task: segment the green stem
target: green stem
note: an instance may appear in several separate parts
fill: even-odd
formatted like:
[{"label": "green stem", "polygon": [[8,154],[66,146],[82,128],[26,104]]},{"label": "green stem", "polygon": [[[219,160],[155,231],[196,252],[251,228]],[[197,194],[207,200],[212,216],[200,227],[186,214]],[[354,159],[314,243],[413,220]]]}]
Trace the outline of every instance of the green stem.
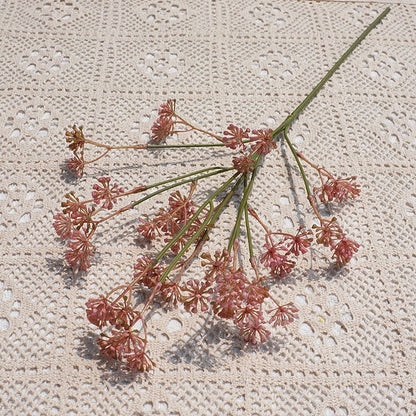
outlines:
[{"label": "green stem", "polygon": [[[234,168],[209,168],[190,174],[184,175],[180,177],[155,184],[148,187],[149,190],[152,187],[159,186],[162,184],[171,182],[176,181],[180,179],[192,176],[191,178],[183,181],[179,182],[173,184],[156,191],[144,197],[139,200],[132,203],[130,207],[134,207],[155,196],[173,188],[183,185],[187,183],[195,181],[226,172]],[[197,176],[193,176],[200,172],[212,170],[215,169],[215,171],[203,175]]]},{"label": "green stem", "polygon": [[186,144],[180,145],[182,144],[174,145],[146,145],[145,149],[167,149],[184,148],[213,147],[221,147],[226,146],[222,143],[213,143],[211,144]]},{"label": "green stem", "polygon": [[273,137],[276,138],[282,131],[286,141],[295,159],[300,171],[308,197],[311,199],[312,195],[304,170],[297,153],[289,139],[287,133],[290,127],[293,122],[303,110],[317,94],[336,71],[348,57],[359,45],[364,39],[385,16],[390,12],[390,8],[388,6],[362,33],[350,47],[343,54],[326,74],[306,97],[290,115],[284,120],[282,124],[273,131]]},{"label": "green stem", "polygon": [[213,216],[214,212],[212,200],[209,201],[210,209],[209,213],[204,221],[198,229],[187,242],[183,247],[176,255],[164,272],[160,278],[160,282],[164,282],[170,273],[174,268],[184,254],[189,248],[204,231],[211,220]]},{"label": "green stem", "polygon": [[[249,250],[249,254],[250,260],[254,258],[254,254],[252,238],[250,225],[249,220],[248,207],[248,203],[246,203],[244,209],[245,221],[247,237],[248,246]],[[247,185],[246,180],[245,182],[245,188]]]},{"label": "green stem", "polygon": [[206,235],[205,235],[200,239],[204,239],[214,225],[217,220],[229,202],[230,200],[237,190],[243,179],[243,175],[242,175],[235,184],[223,200],[215,209],[214,215],[213,215],[209,224],[207,225],[206,229]]},{"label": "green stem", "polygon": [[243,177],[241,176],[237,181],[233,187],[228,193],[221,203],[213,210],[208,222],[204,221],[197,231],[198,235],[194,238],[187,242],[186,246],[181,250],[181,253],[178,253],[172,261],[173,267],[169,266],[167,271],[161,276],[161,282],[165,281],[170,272],[171,272],[182,256],[196,240],[203,231],[203,234],[199,240],[197,247],[200,249],[204,241],[213,227],[215,223],[221,214],[223,210],[229,202],[241,183]]},{"label": "green stem", "polygon": [[[249,196],[253,187],[254,181],[261,158],[258,158],[256,165],[252,173],[250,181],[247,187],[245,187],[243,197],[240,203],[239,208],[237,214],[236,222],[234,227],[230,238],[228,247],[228,251],[231,252],[235,241],[238,237],[240,230],[242,216],[244,212]],[[247,176],[247,174],[244,175]]]},{"label": "green stem", "polygon": [[209,204],[235,180],[240,173],[237,172],[230,178],[220,187],[208,197],[195,213],[188,221],[168,244],[161,250],[154,260],[153,264],[157,264],[173,245],[182,237],[192,224],[194,220],[198,217],[208,204]]},{"label": "green stem", "polygon": [[312,193],[308,182],[302,165],[296,151],[293,146],[287,135],[288,127],[284,129],[284,137],[296,161],[303,180],[308,197],[312,195]]}]

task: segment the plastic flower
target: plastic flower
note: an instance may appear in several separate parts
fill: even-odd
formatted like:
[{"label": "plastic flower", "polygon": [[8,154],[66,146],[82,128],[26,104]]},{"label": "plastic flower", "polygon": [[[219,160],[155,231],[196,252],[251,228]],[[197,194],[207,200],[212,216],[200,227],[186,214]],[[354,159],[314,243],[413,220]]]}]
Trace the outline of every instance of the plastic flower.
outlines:
[{"label": "plastic flower", "polygon": [[312,230],[304,230],[305,226],[301,226],[298,231],[298,233],[294,236],[285,236],[286,243],[288,243],[287,248],[287,254],[291,253],[298,257],[300,253],[305,254],[310,246],[312,241]]},{"label": "plastic flower", "polygon": [[232,161],[233,163],[234,168],[239,172],[244,173],[252,172],[254,168],[255,164],[255,161],[247,155],[244,155],[240,157],[234,157]]},{"label": "plastic flower", "polygon": [[168,99],[166,103],[162,103],[158,111],[158,115],[161,117],[166,118],[171,118],[174,116],[175,110],[175,105],[176,101],[174,100]]},{"label": "plastic flower", "polygon": [[240,334],[244,340],[244,341],[249,342],[253,344],[264,343],[269,339],[270,335],[270,331],[265,328],[264,322],[260,319],[255,319],[246,323],[242,326],[240,330]]},{"label": "plastic flower", "polygon": [[343,234],[342,230],[339,226],[335,217],[330,220],[323,220],[320,226],[314,225],[311,227],[315,229],[316,237],[316,242],[325,246],[325,247],[332,246],[334,242],[340,238]]},{"label": "plastic flower", "polygon": [[243,139],[250,139],[248,134],[250,130],[248,129],[243,129],[236,126],[232,124],[230,124],[227,129],[227,130],[223,132],[223,142],[228,148],[235,149],[240,146],[244,147]]},{"label": "plastic flower", "polygon": [[228,269],[231,262],[231,257],[229,253],[225,248],[223,251],[217,250],[214,254],[214,259],[209,253],[205,253],[201,254],[201,258],[205,260],[201,262],[202,266],[208,267],[208,270],[204,278],[209,281],[221,274],[224,274]]},{"label": "plastic flower", "polygon": [[83,127],[81,126],[78,128],[75,124],[72,128],[72,131],[66,131],[65,134],[65,138],[67,143],[69,143],[69,147],[72,151],[76,152],[83,149],[83,148],[85,144],[85,138],[83,132]]},{"label": "plastic flower", "polygon": [[265,130],[261,129],[252,131],[252,136],[250,136],[250,141],[255,142],[251,146],[252,151],[254,151],[259,154],[265,155],[269,153],[278,146],[277,145],[273,138],[271,129]]},{"label": "plastic flower", "polygon": [[269,323],[273,325],[273,327],[280,326],[285,326],[291,323],[298,318],[297,314],[299,311],[297,307],[293,303],[289,303],[284,305],[281,305],[267,312],[272,315]]},{"label": "plastic flower", "polygon": [[159,117],[153,124],[151,128],[152,134],[152,140],[157,144],[161,143],[164,139],[173,134],[173,127],[174,123],[172,119],[171,118],[163,117]]},{"label": "plastic flower", "polygon": [[93,257],[93,246],[88,237],[83,230],[75,230],[72,234],[70,238],[70,242],[68,244],[68,250],[65,255],[66,259],[73,269],[77,271],[80,270],[84,271],[91,266],[90,265],[89,257]]},{"label": "plastic flower", "polygon": [[335,258],[338,265],[341,266],[346,264],[350,261],[352,257],[358,250],[359,244],[349,239],[344,235],[333,247],[333,258]]},{"label": "plastic flower", "polygon": [[98,205],[102,203],[102,208],[110,210],[116,202],[117,198],[120,194],[124,193],[124,189],[115,183],[110,187],[111,177],[99,177],[98,182],[102,185],[96,184],[93,185],[92,198],[94,199],[94,203]]},{"label": "plastic flower", "polygon": [[142,350],[138,350],[133,354],[129,355],[126,360],[127,362],[127,366],[131,371],[147,372],[151,370],[156,366],[155,362],[151,359],[149,355]]},{"label": "plastic flower", "polygon": [[360,185],[355,182],[356,178],[355,176],[347,178],[336,178],[331,177],[323,184],[321,188],[314,189],[315,191],[322,202],[330,202],[335,200],[341,203],[348,199],[353,199],[357,197],[360,193]]},{"label": "plastic flower", "polygon": [[195,278],[191,280],[187,281],[185,285],[181,288],[182,296],[182,301],[184,305],[185,310],[189,312],[195,313],[199,310],[203,312],[207,311],[209,309],[209,305],[211,290],[209,282],[201,282]]},{"label": "plastic flower", "polygon": [[63,213],[58,213],[53,216],[54,222],[53,221],[53,226],[56,232],[60,238],[64,240],[70,238],[74,230],[74,227],[71,218],[67,215],[61,214]]},{"label": "plastic flower", "polygon": [[94,325],[101,329],[105,326],[114,321],[114,310],[113,306],[109,300],[102,296],[99,298],[92,298],[87,301],[86,306],[86,311],[88,320]]},{"label": "plastic flower", "polygon": [[82,176],[84,171],[85,165],[85,161],[81,157],[76,154],[75,153],[73,158],[69,158],[67,162],[67,168],[72,171],[75,176]]},{"label": "plastic flower", "polygon": [[146,341],[138,335],[137,330],[111,330],[111,336],[105,334],[101,334],[101,338],[97,341],[103,355],[118,360],[122,360],[126,354],[126,356],[131,356],[136,354],[141,351],[144,351]]}]

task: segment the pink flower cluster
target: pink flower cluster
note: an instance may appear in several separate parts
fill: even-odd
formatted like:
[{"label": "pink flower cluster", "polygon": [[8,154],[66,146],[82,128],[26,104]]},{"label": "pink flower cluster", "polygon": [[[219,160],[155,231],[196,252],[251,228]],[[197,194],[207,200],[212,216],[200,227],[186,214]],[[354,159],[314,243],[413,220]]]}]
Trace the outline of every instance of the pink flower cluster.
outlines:
[{"label": "pink flower cluster", "polygon": [[[227,129],[223,133],[222,141],[226,147],[239,151],[240,156],[233,158],[233,166],[238,172],[245,173],[252,172],[255,165],[254,155],[266,155],[277,147],[273,137],[273,131],[270,129],[253,130],[250,136],[250,129],[246,129],[230,124]],[[247,149],[246,143],[251,142],[250,149]]]},{"label": "pink flower cluster", "polygon": [[334,178],[332,175],[327,177],[326,181],[323,180],[321,175],[322,185],[320,188],[315,188],[315,191],[322,202],[329,202],[336,201],[341,203],[349,199],[355,199],[360,193],[360,185],[355,182],[356,178],[355,176],[347,178]]},{"label": "pink flower cluster", "polygon": [[320,226],[314,226],[316,234],[316,239],[317,243],[330,248],[333,253],[333,257],[338,265],[342,266],[348,263],[352,257],[358,250],[359,244],[350,239],[348,239],[338,224],[335,217],[330,220],[322,220]]},{"label": "pink flower cluster", "polygon": [[73,158],[70,158],[67,163],[68,168],[74,172],[76,176],[82,176],[84,169],[85,165],[84,156],[84,148],[86,140],[85,139],[82,125],[78,128],[75,124],[72,128],[72,131],[66,131],[65,136],[66,142],[70,144],[68,145],[69,149],[73,151]]},{"label": "pink flower cluster", "polygon": [[101,333],[98,343],[102,354],[106,357],[121,361],[126,363],[128,368],[132,370],[142,371],[148,371],[152,369],[155,364],[146,352],[147,336],[145,329],[141,335],[139,330],[132,328],[140,320],[143,328],[145,324],[140,313],[133,310],[125,297],[121,303],[116,301],[112,302],[105,297],[101,296],[100,298],[90,298],[86,304],[86,311],[88,320],[93,324],[99,328],[110,327],[106,333]]},{"label": "pink flower cluster", "polygon": [[[264,342],[269,338],[270,332],[267,328],[267,324],[284,326],[292,322],[297,316],[298,309],[291,303],[286,305],[279,305],[270,294],[268,288],[263,285],[261,278],[249,279],[242,268],[236,268],[236,259],[233,260],[227,251],[216,251],[213,257],[208,253],[201,256],[204,260],[203,265],[207,267],[204,284],[204,303],[206,310],[209,303],[215,315],[223,319],[232,320],[239,330],[242,338],[246,341],[254,344]],[[266,299],[274,302],[276,307],[267,311],[268,319],[264,310],[264,304]],[[201,302],[199,297],[194,299],[195,310],[197,301]],[[195,295],[202,296],[201,291],[195,291]]]},{"label": "pink flower cluster", "polygon": [[[156,256],[143,254],[137,258],[132,279],[129,284],[116,287],[105,296],[91,299],[86,303],[88,320],[102,331],[98,342],[102,355],[125,363],[129,369],[149,372],[155,365],[147,352],[148,341],[146,325],[146,311],[153,300],[171,306],[180,304],[190,313],[209,313],[233,323],[244,341],[255,344],[267,341],[273,327],[289,325],[298,317],[298,310],[292,302],[281,304],[275,299],[269,284],[270,279],[282,279],[291,273],[299,257],[308,251],[315,237],[316,243],[329,248],[338,266],[346,265],[358,250],[359,244],[347,238],[334,217],[330,220],[323,218],[316,205],[318,200],[323,203],[340,202],[356,198],[361,191],[355,177],[336,178],[325,169],[319,167],[294,150],[287,136],[290,117],[275,130],[267,129],[252,130],[230,124],[222,135],[213,134],[189,123],[175,112],[176,100],[169,100],[160,106],[157,119],[152,126],[152,141],[159,144],[173,134],[195,131],[220,141],[213,146],[223,146],[236,151],[230,167],[211,167],[147,186],[141,186],[127,192],[108,177],[101,177],[93,187],[90,201],[81,201],[72,193],[67,194],[60,213],[54,216],[54,227],[59,237],[66,241],[68,249],[65,258],[74,270],[86,270],[94,253],[92,238],[99,224],[143,202],[151,197],[188,183],[192,184],[187,195],[178,190],[170,192],[166,207],[139,218],[138,233],[148,241],[159,240],[163,247]],[[271,231],[247,202],[262,158],[276,148],[279,134],[283,134],[298,164],[304,161],[318,172],[321,186],[311,191],[304,170],[300,169],[310,203],[320,224],[313,226],[314,232],[301,225],[295,234]],[[204,252],[201,257],[205,273],[202,278],[187,275],[187,269],[199,253],[224,208],[240,190],[242,195],[228,247],[212,254]],[[85,164],[95,162],[114,148],[151,149],[164,147],[155,145],[107,146],[85,139],[82,129],[75,127],[64,136],[74,154],[68,165],[81,175]],[[198,180],[233,171],[232,175],[199,205],[193,199]],[[238,264],[239,239],[242,217],[246,225],[252,277]],[[113,209],[119,198],[148,189],[162,187],[155,192],[97,220],[97,213]],[[265,231],[264,249],[256,256],[250,230],[250,217],[255,219]],[[90,162],[84,162],[84,148],[85,142],[106,149],[102,155]],[[133,290],[141,290],[149,295],[140,312],[132,304]],[[195,144],[180,144],[173,147],[199,147]],[[212,146],[210,142],[201,146]]]},{"label": "pink flower cluster", "polygon": [[[286,277],[292,270],[296,264],[294,258],[298,257],[301,254],[305,254],[310,246],[312,241],[312,232],[309,230],[305,230],[305,226],[301,226],[296,235],[281,233],[273,233],[267,230],[266,237],[266,242],[264,246],[266,250],[260,258],[260,262],[269,269],[272,277],[281,278]],[[274,242],[273,236],[279,236],[280,238],[278,242]]]},{"label": "pink flower cluster", "polygon": [[[161,208],[150,220],[150,217],[139,219],[140,223],[138,227],[138,231],[142,236],[148,240],[153,240],[158,236],[164,237],[164,242],[169,242],[188,221],[195,213],[197,208],[199,208],[197,204],[190,199],[195,188],[192,184],[190,192],[187,196],[182,195],[180,191],[176,191],[170,194],[167,209]],[[172,245],[171,250],[176,254],[180,249],[201,225],[205,214],[201,213],[192,223],[185,234]]]},{"label": "pink flower cluster", "polygon": [[[68,249],[65,255],[65,258],[74,271],[86,271],[90,266],[90,259],[94,254],[95,247],[92,243],[92,238],[100,221],[98,221],[93,217],[98,211],[103,209],[108,210],[112,209],[117,197],[122,196],[125,191],[116,184],[110,186],[110,178],[106,177],[98,178],[99,185],[97,184],[93,185],[92,197],[93,201],[80,201],[78,197],[72,192],[65,195],[66,200],[61,204],[62,208],[62,212],[54,215],[54,219],[53,226],[59,238],[67,242]],[[92,202],[98,205],[91,205]]]},{"label": "pink flower cluster", "polygon": [[159,116],[153,124],[151,128],[152,134],[151,139],[156,143],[161,143],[164,139],[173,134],[173,130],[175,122],[174,118],[175,114],[175,100],[168,100],[167,102],[161,105],[158,111]]}]

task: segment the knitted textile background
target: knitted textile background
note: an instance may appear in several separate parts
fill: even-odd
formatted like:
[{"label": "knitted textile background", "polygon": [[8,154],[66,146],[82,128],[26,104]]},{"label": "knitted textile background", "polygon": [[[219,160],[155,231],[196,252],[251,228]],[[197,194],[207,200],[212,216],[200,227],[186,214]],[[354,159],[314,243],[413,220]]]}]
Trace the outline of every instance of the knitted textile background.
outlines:
[{"label": "knitted textile background", "polygon": [[[88,272],[73,276],[63,259],[64,247],[58,242],[51,224],[65,193],[71,190],[86,196],[98,176],[109,175],[126,189],[214,164],[230,164],[230,151],[192,149],[162,152],[118,151],[88,169],[82,180],[73,179],[61,166],[70,155],[63,137],[65,129],[75,123],[84,125],[86,136],[103,142],[119,144],[146,142],[159,104],[176,97],[178,113],[219,134],[231,123],[252,128],[275,127],[295,108],[341,54],[388,3],[233,0],[76,1],[0,0],[0,133],[1,137],[0,192],[0,406],[2,415],[234,415],[337,415],[412,415],[416,413],[415,384],[415,252],[416,198],[415,175],[416,137],[416,1],[393,3],[391,13],[376,27],[305,110],[289,132],[296,146],[311,160],[339,175],[356,175],[363,188],[357,201],[334,211],[348,234],[362,246],[353,261],[340,272],[329,268],[329,253],[320,248],[305,256],[292,276],[271,289],[284,304],[292,301],[300,308],[299,319],[285,329],[273,331],[270,342],[257,348],[243,345],[229,326],[201,315],[190,315],[180,310],[155,309],[149,324],[151,355],[158,365],[149,376],[127,373],[118,365],[101,358],[95,342],[98,334],[85,318],[85,301],[130,278],[136,257],[148,248],[137,243],[137,216],[166,201],[167,195],[108,224],[97,240],[97,253]],[[266,159],[250,202],[272,227],[291,230],[301,217],[309,227],[313,219],[294,160],[282,145]],[[219,249],[229,233],[235,210],[231,207],[208,245]],[[204,140],[195,133],[182,141]],[[264,244],[258,237],[256,250]]]}]

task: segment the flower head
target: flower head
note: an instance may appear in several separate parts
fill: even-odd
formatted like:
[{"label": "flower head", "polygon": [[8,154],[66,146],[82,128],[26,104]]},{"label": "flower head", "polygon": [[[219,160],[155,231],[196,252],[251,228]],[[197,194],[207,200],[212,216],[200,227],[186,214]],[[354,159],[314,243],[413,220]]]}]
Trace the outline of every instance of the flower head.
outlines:
[{"label": "flower head", "polygon": [[105,334],[101,334],[101,338],[97,341],[103,355],[118,360],[123,360],[124,356],[129,357],[136,354],[141,351],[144,351],[146,340],[139,336],[137,330],[111,330],[111,336]]},{"label": "flower head", "polygon": [[150,241],[156,238],[156,235],[157,229],[154,223],[151,221],[140,218],[139,219],[140,224],[137,229],[138,231],[145,239]]},{"label": "flower head", "polygon": [[284,305],[281,305],[267,312],[272,315],[269,323],[273,325],[273,327],[280,326],[285,326],[293,322],[298,317],[297,312],[300,312],[293,303],[289,303]]},{"label": "flower head", "polygon": [[181,288],[180,287],[177,283],[173,282],[163,282],[162,286],[160,289],[160,294],[165,301],[170,305],[176,305],[182,298]]},{"label": "flower head", "polygon": [[240,334],[244,340],[244,341],[249,342],[253,344],[263,343],[268,340],[270,335],[270,331],[266,329],[266,328],[262,319],[256,319],[246,322],[240,329]]},{"label": "flower head", "polygon": [[287,255],[281,255],[277,256],[271,261],[269,265],[271,272],[272,277],[278,278],[282,278],[285,277],[291,272],[295,265],[294,261],[289,259]]},{"label": "flower head", "polygon": [[168,117],[163,117],[161,116],[154,122],[151,128],[152,134],[152,140],[156,143],[160,143],[169,136],[173,135],[173,129],[174,123],[172,119]]},{"label": "flower head", "polygon": [[114,308],[110,301],[106,298],[102,296],[99,298],[92,298],[87,301],[86,306],[86,311],[88,320],[99,328],[102,328],[107,325],[111,323],[114,319]]},{"label": "flower head", "polygon": [[341,239],[337,243],[333,245],[332,250],[333,248],[333,256],[336,260],[338,265],[341,266],[346,264],[350,261],[352,257],[358,250],[359,244],[347,238],[344,234]]},{"label": "flower head", "polygon": [[338,224],[336,218],[334,217],[330,220],[325,220],[321,221],[321,226],[314,225],[311,227],[315,229],[316,237],[316,242],[325,246],[325,247],[332,246],[334,242],[340,238],[343,234],[342,230]]},{"label": "flower head", "polygon": [[99,177],[98,182],[102,185],[94,184],[93,187],[92,195],[95,204],[100,205],[103,201],[102,208],[110,210],[116,202],[118,196],[124,193],[124,189],[115,183],[110,187],[111,177]]},{"label": "flower head", "polygon": [[62,214],[63,213],[59,213],[55,215],[54,214],[53,218],[55,221],[53,222],[53,226],[56,232],[60,238],[64,240],[70,238],[74,230],[74,227],[71,219],[70,216]]},{"label": "flower head", "polygon": [[132,309],[130,305],[129,306],[125,301],[125,305],[118,305],[114,307],[113,311],[113,315],[111,318],[111,324],[114,325],[116,329],[127,329],[131,328],[134,324],[140,317],[140,313]]},{"label": "flower head", "polygon": [[221,274],[224,274],[229,268],[231,261],[231,257],[229,253],[225,248],[223,251],[217,250],[214,254],[214,259],[209,253],[205,253],[201,254],[201,258],[205,260],[200,263],[203,267],[207,266],[208,270],[205,276],[205,280],[209,281]]},{"label": "flower head", "polygon": [[199,310],[203,312],[207,311],[209,308],[210,295],[212,290],[208,282],[201,282],[195,278],[191,280],[187,281],[185,285],[181,288],[182,296],[182,301],[186,310],[189,312],[195,313]]},{"label": "flower head", "polygon": [[72,151],[77,152],[78,150],[82,150],[85,144],[85,138],[83,132],[83,128],[81,125],[78,129],[76,125],[72,126],[72,131],[66,131],[65,134],[65,138],[67,143],[69,143],[69,147]]},{"label": "flower head", "polygon": [[255,164],[255,160],[246,155],[244,155],[240,157],[234,157],[232,161],[233,163],[234,168],[239,172],[244,173],[252,172],[254,168]]},{"label": "flower head", "polygon": [[323,184],[321,188],[314,189],[315,191],[322,202],[330,202],[335,200],[341,203],[348,199],[353,199],[357,197],[360,193],[360,185],[355,182],[356,178],[355,176],[347,178],[336,178],[331,177]]},{"label": "flower head", "polygon": [[223,132],[223,142],[226,146],[232,148],[230,149],[235,149],[240,146],[244,147],[243,139],[250,139],[248,134],[250,130],[248,129],[243,129],[236,126],[232,124],[230,124],[227,129],[227,130]]},{"label": "flower head", "polygon": [[166,103],[162,103],[158,111],[158,115],[161,117],[166,118],[171,118],[174,116],[175,112],[175,108],[176,100],[168,99]]},{"label": "flower head", "polygon": [[270,129],[265,130],[261,129],[261,130],[252,130],[252,136],[250,136],[250,141],[255,142],[251,146],[252,150],[260,154],[265,155],[269,153],[269,152],[277,147],[276,143],[273,139],[272,132],[274,132]]},{"label": "flower head", "polygon": [[88,258],[93,256],[93,246],[89,238],[85,233],[84,230],[74,230],[70,238],[70,242],[68,244],[68,250],[65,255],[66,259],[73,269],[77,271],[80,270],[86,271],[90,266],[90,262]]},{"label": "flower head", "polygon": [[82,157],[76,154],[75,153],[73,158],[69,158],[67,162],[67,168],[72,171],[75,176],[82,176],[84,171],[85,166],[85,162]]},{"label": "flower head", "polygon": [[271,267],[272,262],[279,260],[282,257],[283,253],[287,252],[287,248],[283,245],[283,242],[280,242],[277,244],[273,242],[266,238],[266,243],[264,246],[267,250],[262,254],[259,261],[267,267]]},{"label": "flower head", "polygon": [[133,371],[147,372],[153,369],[156,365],[154,361],[150,357],[144,350],[138,350],[133,354],[129,355],[126,359],[128,368]]},{"label": "flower head", "polygon": [[142,283],[145,287],[151,288],[155,286],[160,280],[163,270],[160,266],[156,266],[152,265],[152,259],[148,256],[142,256],[137,259],[137,261],[134,267],[135,273],[134,271],[134,276],[135,280],[138,279],[138,283]]},{"label": "flower head", "polygon": [[285,239],[289,244],[287,246],[287,254],[293,254],[299,257],[300,253],[305,254],[310,246],[312,241],[312,230],[303,230],[306,228],[302,225],[295,236],[289,235],[286,236]]}]

